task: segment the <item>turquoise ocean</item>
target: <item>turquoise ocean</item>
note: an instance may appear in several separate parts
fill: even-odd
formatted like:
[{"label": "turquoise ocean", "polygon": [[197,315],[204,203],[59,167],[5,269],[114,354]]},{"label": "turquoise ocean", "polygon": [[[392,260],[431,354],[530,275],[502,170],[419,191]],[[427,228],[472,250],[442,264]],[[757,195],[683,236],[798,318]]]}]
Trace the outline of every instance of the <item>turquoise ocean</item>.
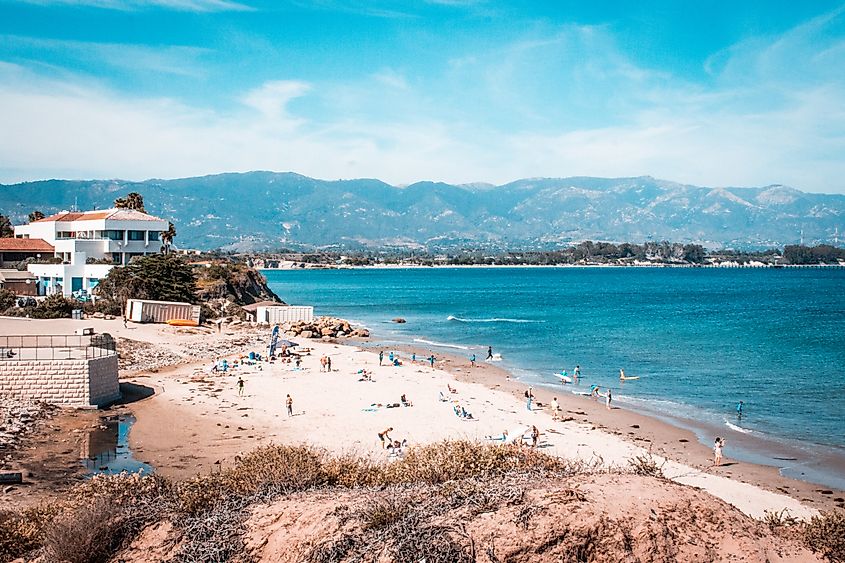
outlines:
[{"label": "turquoise ocean", "polygon": [[[845,269],[553,268],[410,268],[406,269],[264,270],[270,286],[286,303],[315,306],[315,313],[342,317],[366,325],[381,341],[416,345],[429,350],[485,358],[488,345],[503,356],[501,365],[525,383],[562,388],[554,373],[581,365],[581,386],[568,385],[565,390],[584,391],[594,384],[612,388],[616,402],[694,431],[702,442],[709,445],[716,434],[728,437],[728,455],[742,460],[776,466],[786,475],[845,490]],[[619,368],[639,380],[619,382]],[[743,416],[737,416],[736,404],[743,400]],[[406,324],[391,323],[393,317],[406,318]]]}]

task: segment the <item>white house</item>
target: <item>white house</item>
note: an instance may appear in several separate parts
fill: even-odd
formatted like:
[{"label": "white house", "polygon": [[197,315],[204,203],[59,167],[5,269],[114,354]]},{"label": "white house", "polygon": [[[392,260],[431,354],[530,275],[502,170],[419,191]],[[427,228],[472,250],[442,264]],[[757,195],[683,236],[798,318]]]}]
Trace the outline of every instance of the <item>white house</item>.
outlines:
[{"label": "white house", "polygon": [[[89,291],[94,288],[113,266],[127,264],[133,257],[157,253],[161,250],[160,233],[168,229],[168,222],[152,215],[129,209],[109,209],[96,211],[76,212],[63,212],[14,228],[16,238],[42,239],[54,247],[52,255],[63,259],[61,264],[30,264],[27,269],[38,277],[40,294],[62,293],[69,296],[75,291],[83,289]],[[88,264],[89,260],[100,262],[96,264]]]}]

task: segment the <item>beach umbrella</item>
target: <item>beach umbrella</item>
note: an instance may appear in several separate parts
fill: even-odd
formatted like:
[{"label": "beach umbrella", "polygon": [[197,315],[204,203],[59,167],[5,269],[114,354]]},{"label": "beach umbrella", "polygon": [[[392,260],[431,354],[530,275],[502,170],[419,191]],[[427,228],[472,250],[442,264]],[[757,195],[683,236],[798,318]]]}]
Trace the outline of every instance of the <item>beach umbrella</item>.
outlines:
[{"label": "beach umbrella", "polygon": [[298,344],[289,340],[284,340],[279,341],[278,344],[284,346],[290,347],[294,347],[298,346]]}]

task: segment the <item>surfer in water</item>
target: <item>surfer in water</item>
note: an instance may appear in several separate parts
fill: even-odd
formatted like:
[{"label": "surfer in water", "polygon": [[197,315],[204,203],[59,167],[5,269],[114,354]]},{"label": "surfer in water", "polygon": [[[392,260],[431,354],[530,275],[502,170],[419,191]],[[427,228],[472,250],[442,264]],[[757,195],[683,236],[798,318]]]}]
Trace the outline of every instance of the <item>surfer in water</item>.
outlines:
[{"label": "surfer in water", "polygon": [[492,347],[493,346],[488,346],[488,349],[487,356],[486,360],[490,360],[493,358]]}]

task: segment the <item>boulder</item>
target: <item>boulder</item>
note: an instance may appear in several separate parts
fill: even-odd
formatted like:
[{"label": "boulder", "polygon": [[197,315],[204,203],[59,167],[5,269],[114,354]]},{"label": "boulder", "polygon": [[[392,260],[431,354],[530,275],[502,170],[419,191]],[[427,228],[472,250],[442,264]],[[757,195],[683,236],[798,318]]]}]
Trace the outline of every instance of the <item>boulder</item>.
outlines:
[{"label": "boulder", "polygon": [[303,330],[303,331],[299,333],[299,336],[303,338],[312,338],[314,334],[312,331],[308,330]]},{"label": "boulder", "polygon": [[333,328],[327,327],[328,328],[323,328],[320,332],[322,336],[332,336],[336,333],[335,332]]}]

